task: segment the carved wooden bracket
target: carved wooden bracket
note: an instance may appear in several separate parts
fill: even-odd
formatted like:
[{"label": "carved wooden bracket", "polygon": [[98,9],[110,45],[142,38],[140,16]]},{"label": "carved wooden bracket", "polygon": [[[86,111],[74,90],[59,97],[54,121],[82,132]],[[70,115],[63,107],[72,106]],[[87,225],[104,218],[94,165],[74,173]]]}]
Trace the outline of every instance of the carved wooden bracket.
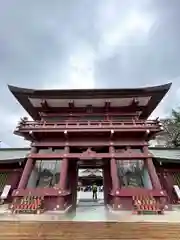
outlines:
[{"label": "carved wooden bracket", "polygon": [[89,159],[96,158],[96,152],[91,150],[91,148],[89,148],[84,152],[80,155],[81,160],[82,159]]}]

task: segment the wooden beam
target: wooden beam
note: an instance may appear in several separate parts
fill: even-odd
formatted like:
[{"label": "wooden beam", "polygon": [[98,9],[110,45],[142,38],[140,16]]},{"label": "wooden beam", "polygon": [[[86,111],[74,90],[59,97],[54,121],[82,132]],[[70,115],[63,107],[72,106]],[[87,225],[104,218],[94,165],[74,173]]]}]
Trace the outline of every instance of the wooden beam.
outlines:
[{"label": "wooden beam", "polygon": [[58,142],[56,141],[36,141],[32,143],[32,146],[43,147],[62,147],[67,146],[92,147],[100,147],[113,145],[114,146],[138,146],[146,146],[149,144],[145,141],[115,141],[109,142],[111,141],[106,141],[98,140],[100,141],[94,140],[94,141],[86,139],[78,140],[78,139],[76,140],[68,140],[67,142],[65,141],[59,140]]},{"label": "wooden beam", "polygon": [[53,159],[64,159],[62,158],[75,159],[88,160],[103,159],[109,159],[113,157],[114,158],[118,160],[124,160],[144,159],[148,158],[152,156],[151,154],[142,153],[138,153],[134,151],[135,152],[130,153],[126,152],[122,153],[98,153],[85,156],[85,154],[77,153],[67,153],[61,154],[63,153],[56,154],[58,153],[47,154],[49,153],[45,154],[33,153],[28,155],[29,158],[36,159],[50,160]]},{"label": "wooden beam", "polygon": [[[121,115],[122,114],[131,115],[132,113],[136,114],[136,112],[140,111],[140,112],[144,111],[147,107],[148,106],[141,106],[133,107],[130,105],[128,106],[116,107],[110,106],[109,111],[109,113],[110,115],[114,113]],[[51,114],[59,114],[59,113],[67,115],[68,113],[69,115],[69,106],[67,107],[54,107],[50,108]],[[74,107],[72,110],[72,114],[85,114],[87,113],[86,110],[88,108],[84,107]],[[99,114],[101,115],[106,114],[105,106],[101,107],[93,107],[93,113],[99,115]],[[42,112],[42,108],[41,107],[37,107],[35,108],[37,112]]]},{"label": "wooden beam", "polygon": [[68,191],[60,191],[60,189],[56,188],[52,188],[52,187],[50,188],[35,188],[27,189],[29,188],[21,189],[15,189],[12,194],[12,196],[28,196],[30,192],[31,194],[31,196],[65,196],[70,194],[71,193],[67,190]]},{"label": "wooden beam", "polygon": [[[74,113],[70,115],[69,112],[62,112],[64,111],[55,113],[49,112],[42,112],[41,115],[43,117],[67,117],[72,116],[76,117],[87,116],[92,116],[92,113],[82,112],[72,112]],[[110,109],[109,113],[107,113],[111,116],[129,116],[131,118],[133,116],[137,115],[136,112],[128,112],[130,113],[119,111],[112,111],[117,109]],[[103,110],[104,111],[95,111],[99,109],[94,108],[94,112],[93,116],[94,115],[102,116],[102,118],[108,114]]]},{"label": "wooden beam", "polygon": [[[44,133],[42,132],[51,133],[64,133],[65,129],[69,132],[67,133],[80,133],[78,132],[85,133],[111,133],[112,128],[109,127],[105,128],[106,127],[100,128],[91,126],[83,127],[79,128],[75,126],[76,127],[71,127],[67,128],[65,127],[59,128],[51,126],[52,127],[40,127],[34,128],[36,127],[26,128],[21,128],[13,133],[15,133],[15,134],[19,132],[20,133],[26,133],[30,131],[31,129],[35,134],[35,132]],[[121,127],[115,128],[115,132],[118,133],[127,133],[131,132],[135,133],[145,133],[147,128],[142,126],[142,127],[135,128],[131,127],[125,128]],[[150,129],[152,133],[157,133],[161,131],[158,128],[154,127],[155,128],[150,128]]]}]

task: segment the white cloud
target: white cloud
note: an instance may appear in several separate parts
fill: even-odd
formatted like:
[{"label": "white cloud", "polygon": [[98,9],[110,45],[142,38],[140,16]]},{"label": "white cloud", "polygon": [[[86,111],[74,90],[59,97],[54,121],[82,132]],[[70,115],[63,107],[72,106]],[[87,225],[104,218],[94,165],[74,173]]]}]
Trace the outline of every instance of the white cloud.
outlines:
[{"label": "white cloud", "polygon": [[[113,1],[108,1],[104,7],[100,8],[99,23],[99,29],[101,32],[101,40],[99,43],[99,55],[103,58],[112,56],[115,52],[117,47],[121,46],[122,48],[126,46],[135,45],[140,44],[138,45],[146,44],[148,40],[148,35],[155,22],[155,15],[146,11],[146,12],[142,9],[138,7],[131,8],[127,9],[122,7],[122,11],[120,12],[118,7],[114,3]],[[124,9],[124,14],[123,12]]]},{"label": "white cloud", "polygon": [[[72,89],[82,89],[95,88],[94,67],[95,58],[95,54],[92,48],[86,44],[82,43],[81,43],[78,48],[77,45],[73,52],[69,55],[69,58],[63,63],[64,65],[64,69],[58,73],[60,74],[56,76],[52,76],[55,74],[53,73],[49,75],[48,74],[48,79],[53,79],[53,81],[48,83],[48,80],[45,87],[47,88],[51,88]],[[58,72],[57,68],[54,72],[56,73]]]}]

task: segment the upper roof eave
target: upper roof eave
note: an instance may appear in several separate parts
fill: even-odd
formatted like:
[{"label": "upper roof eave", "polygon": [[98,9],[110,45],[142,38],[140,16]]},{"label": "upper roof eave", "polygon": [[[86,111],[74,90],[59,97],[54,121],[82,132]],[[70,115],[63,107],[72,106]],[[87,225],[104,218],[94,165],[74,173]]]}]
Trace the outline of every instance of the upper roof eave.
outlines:
[{"label": "upper roof eave", "polygon": [[147,118],[152,112],[165,95],[170,89],[172,82],[167,84],[150,87],[139,88],[109,89],[73,89],[69,90],[59,89],[47,89],[49,90],[43,89],[40,90],[36,89],[32,89],[22,88],[10,85],[7,86],[11,92],[27,112],[36,120],[40,119],[39,113],[36,110],[32,105],[29,100],[29,98],[40,98],[45,99],[49,98],[64,99],[77,99],[100,98],[122,98],[131,97],[152,96],[149,106],[142,114],[141,118]]},{"label": "upper roof eave", "polygon": [[119,95],[120,98],[131,95],[140,95],[138,96],[144,95],[142,96],[147,95],[153,93],[160,92],[164,92],[164,94],[169,91],[170,88],[172,83],[171,83],[166,84],[157,86],[140,88],[124,88],[120,89],[116,88],[104,89],[39,89],[31,89],[18,87],[10,85],[8,85],[8,87],[12,94],[16,96],[17,95],[21,94],[26,95],[28,95],[28,97],[40,97],[38,98],[44,97],[63,98],[76,97],[77,99],[81,99],[91,97],[91,96],[102,97],[102,95],[106,95],[110,96],[115,97],[115,95]]}]

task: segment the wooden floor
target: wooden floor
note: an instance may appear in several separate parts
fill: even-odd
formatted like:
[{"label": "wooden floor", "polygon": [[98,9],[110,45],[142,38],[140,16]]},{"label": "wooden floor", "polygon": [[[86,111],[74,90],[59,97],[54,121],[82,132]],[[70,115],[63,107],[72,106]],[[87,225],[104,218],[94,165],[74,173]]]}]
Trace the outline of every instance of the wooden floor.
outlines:
[{"label": "wooden floor", "polygon": [[52,240],[97,240],[95,239],[112,240],[120,239],[127,240],[125,239],[132,240],[138,239],[145,240],[159,240],[157,239],[166,240],[180,240],[180,224],[156,223],[120,223],[101,222],[97,223],[93,222],[2,222],[0,225],[0,240]]}]

